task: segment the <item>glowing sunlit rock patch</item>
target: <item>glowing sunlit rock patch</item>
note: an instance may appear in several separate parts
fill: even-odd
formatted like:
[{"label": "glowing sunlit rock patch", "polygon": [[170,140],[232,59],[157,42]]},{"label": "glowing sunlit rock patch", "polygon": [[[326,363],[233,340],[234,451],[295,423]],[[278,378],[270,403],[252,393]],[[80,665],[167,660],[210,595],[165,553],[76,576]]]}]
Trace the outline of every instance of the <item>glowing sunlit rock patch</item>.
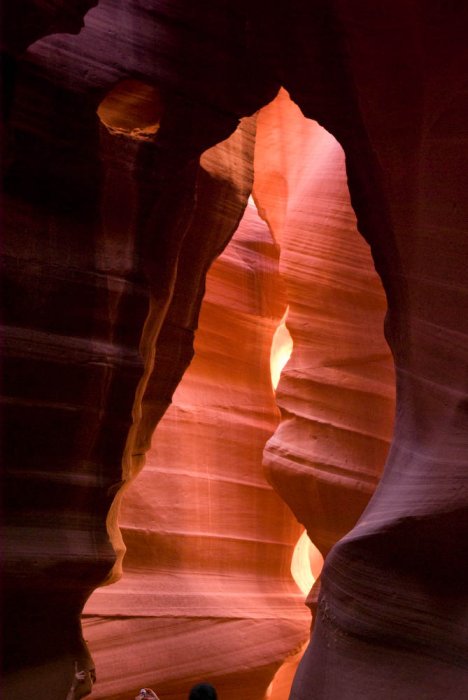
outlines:
[{"label": "glowing sunlit rock patch", "polygon": [[305,530],[298,541],[294,550],[291,566],[291,572],[296,584],[306,596],[320,573],[323,563],[323,557],[308,536]]},{"label": "glowing sunlit rock patch", "polygon": [[152,85],[139,81],[130,79],[121,81],[108,93],[99,106],[97,112],[101,121],[111,133],[121,133],[137,139],[148,138],[154,135],[158,130],[163,108],[161,97],[158,90]]},{"label": "glowing sunlit rock patch", "polygon": [[288,361],[292,353],[293,347],[293,341],[286,325],[286,321],[289,309],[289,306],[280,322],[273,337],[271,352],[271,369],[272,387],[276,390],[279,382],[282,370]]}]

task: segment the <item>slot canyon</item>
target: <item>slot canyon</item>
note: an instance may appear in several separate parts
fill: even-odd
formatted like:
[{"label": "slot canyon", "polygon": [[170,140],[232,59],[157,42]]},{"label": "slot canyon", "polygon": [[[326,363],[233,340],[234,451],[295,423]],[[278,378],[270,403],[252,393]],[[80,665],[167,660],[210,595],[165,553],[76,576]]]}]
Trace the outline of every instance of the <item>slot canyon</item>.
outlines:
[{"label": "slot canyon", "polygon": [[7,700],[69,700],[76,671],[95,669],[95,685],[76,690],[98,700],[129,700],[143,687],[154,688],[161,700],[185,700],[195,682],[212,682],[221,700],[460,700],[468,694],[468,5],[462,0],[277,0],[17,0],[2,7],[2,630],[2,696]]}]

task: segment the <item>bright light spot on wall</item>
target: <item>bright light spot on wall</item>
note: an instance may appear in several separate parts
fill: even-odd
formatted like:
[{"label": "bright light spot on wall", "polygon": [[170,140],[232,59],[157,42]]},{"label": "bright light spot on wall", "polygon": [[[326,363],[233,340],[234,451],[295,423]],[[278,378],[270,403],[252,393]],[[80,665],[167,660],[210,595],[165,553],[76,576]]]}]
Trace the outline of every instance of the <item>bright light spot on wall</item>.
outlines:
[{"label": "bright light spot on wall", "polygon": [[290,358],[293,348],[293,341],[286,325],[286,321],[289,310],[289,307],[287,307],[284,315],[274,334],[272,342],[270,359],[271,377],[273,387],[275,391],[279,382],[282,370]]},{"label": "bright light spot on wall", "polygon": [[319,575],[323,564],[323,558],[321,554],[309,538],[305,530],[296,544],[293,555],[291,565],[291,573],[297,585],[306,597],[307,596],[313,584]]},{"label": "bright light spot on wall", "polygon": [[104,98],[96,111],[101,121],[111,133],[120,133],[138,139],[150,138],[158,131],[163,109],[162,98],[156,87],[137,80],[128,79],[119,82]]}]

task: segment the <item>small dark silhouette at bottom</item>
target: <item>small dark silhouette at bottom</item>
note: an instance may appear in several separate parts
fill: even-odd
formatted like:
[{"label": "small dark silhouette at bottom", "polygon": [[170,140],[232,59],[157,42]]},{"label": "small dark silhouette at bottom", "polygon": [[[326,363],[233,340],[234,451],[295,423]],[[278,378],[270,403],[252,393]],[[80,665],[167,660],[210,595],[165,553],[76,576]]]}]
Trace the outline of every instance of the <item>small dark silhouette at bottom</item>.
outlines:
[{"label": "small dark silhouette at bottom", "polygon": [[139,693],[135,698],[135,700],[159,700],[158,696],[156,694],[152,689],[148,688],[142,688],[139,692]]},{"label": "small dark silhouette at bottom", "polygon": [[193,686],[189,693],[188,700],[217,700],[218,697],[215,688],[211,684],[207,683],[200,683],[194,686]]}]

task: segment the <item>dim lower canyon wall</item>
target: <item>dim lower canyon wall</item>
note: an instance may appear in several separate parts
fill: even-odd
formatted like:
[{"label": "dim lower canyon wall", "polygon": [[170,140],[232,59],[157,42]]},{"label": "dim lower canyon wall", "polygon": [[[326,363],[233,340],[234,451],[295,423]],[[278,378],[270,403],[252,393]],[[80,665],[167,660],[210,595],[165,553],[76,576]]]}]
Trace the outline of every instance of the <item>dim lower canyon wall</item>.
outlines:
[{"label": "dim lower canyon wall", "polygon": [[[284,92],[257,116],[254,155],[254,193],[230,244],[209,271],[195,342],[195,356],[174,395],[173,401],[155,431],[144,468],[124,494],[118,520],[127,549],[121,581],[95,591],[84,611],[84,632],[98,667],[98,679],[92,697],[121,699],[133,696],[141,685],[154,687],[162,698],[183,699],[194,682],[210,679],[224,699],[285,700],[308,636],[310,617],[303,600],[321,567],[321,556],[303,535],[294,555],[303,524],[323,554],[356,522],[377,482],[385,457],[393,419],[393,378],[390,355],[383,338],[384,295],[366,244],[358,234],[347,191],[343,153],[336,141],[317,124],[305,119]],[[158,372],[158,349],[152,378],[162,389],[165,372],[164,356]],[[275,395],[272,378],[293,351]],[[291,576],[291,563],[296,580],[305,580],[303,593]]]}]

